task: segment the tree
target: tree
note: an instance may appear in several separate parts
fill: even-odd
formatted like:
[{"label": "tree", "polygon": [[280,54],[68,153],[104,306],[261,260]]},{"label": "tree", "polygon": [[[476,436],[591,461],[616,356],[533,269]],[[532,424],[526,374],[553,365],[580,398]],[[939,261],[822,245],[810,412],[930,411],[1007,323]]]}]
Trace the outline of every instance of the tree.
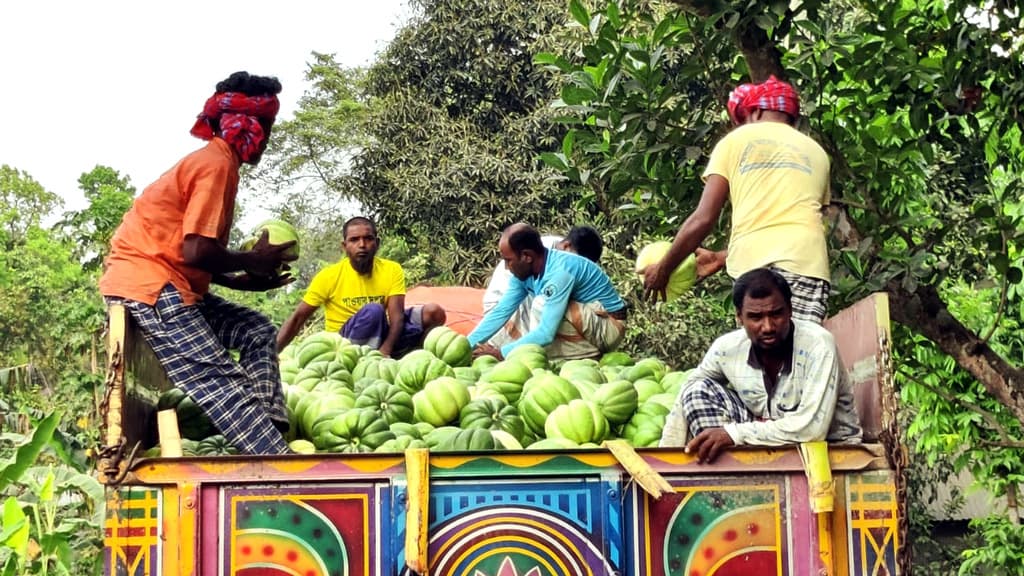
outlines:
[{"label": "tree", "polygon": [[28,174],[4,164],[0,168],[0,240],[9,251],[17,244],[24,241],[29,229],[40,225],[45,217],[53,213],[61,204],[60,198],[55,194],[46,190]]},{"label": "tree", "polygon": [[333,55],[313,52],[305,77],[313,86],[301,96],[293,119],[280,122],[275,125],[270,147],[258,167],[246,174],[246,181],[259,187],[267,207],[298,227],[315,228],[324,223],[338,221],[337,212],[351,197],[347,178],[353,156],[365,142],[364,119],[366,115],[366,97],[363,89],[365,70],[340,66]]},{"label": "tree", "polygon": [[[643,1],[614,1],[593,17],[576,1],[572,13],[593,32],[583,67],[549,54],[538,59],[564,72],[562,99],[581,120],[564,140],[566,175],[620,201],[633,189],[652,192],[647,198],[633,193],[629,200],[641,200],[640,218],[658,220],[658,198],[680,194],[694,198],[701,188],[695,170],[709,149],[709,137],[725,130],[722,95],[748,70],[754,80],[782,71],[802,89],[810,126],[833,157],[833,194],[841,208],[834,231],[837,287],[846,302],[869,291],[884,290],[891,294],[894,319],[938,344],[992,393],[1024,421],[1024,372],[993,351],[982,335],[969,330],[950,313],[941,293],[945,280],[994,280],[1014,294],[1021,280],[1020,257],[1024,231],[1014,205],[1020,195],[1018,179],[1024,152],[1019,142],[1024,83],[1013,34],[1021,15],[1006,14],[993,28],[974,22],[971,2],[905,4],[865,1],[841,23],[822,18],[823,3],[809,0],[790,10],[788,3],[753,3],[742,11],[701,2],[680,2],[680,10],[662,14]],[[704,116],[679,92],[683,77],[710,88],[714,104],[697,97],[695,104],[715,110],[715,117]],[[680,173],[690,184],[666,190],[664,173]],[[678,144],[684,140],[701,146],[696,150]],[[732,54],[723,53],[720,46],[732,46]]]},{"label": "tree", "polygon": [[634,208],[624,215],[667,232],[679,225],[666,217],[665,206],[684,207],[700,195],[699,173],[714,140],[728,128],[723,108],[729,89],[741,81],[761,81],[771,74],[791,80],[802,92],[807,129],[827,148],[833,161],[832,190],[837,207],[831,223],[833,278],[838,307],[873,290],[889,293],[893,318],[903,327],[895,332],[906,399],[920,407],[915,435],[932,425],[918,449],[961,450],[980,460],[973,469],[996,493],[1012,493],[1022,477],[1019,449],[1024,417],[1024,350],[1014,332],[1024,318],[1021,277],[1024,223],[1019,180],[1024,159],[1021,134],[1024,87],[1020,40],[1021,12],[1001,2],[825,2],[818,1],[737,3],[676,0],[675,4],[627,0],[604,2],[595,13],[573,0],[569,11],[590,36],[580,49],[585,61],[574,65],[570,54],[540,54],[536,60],[565,79],[559,104],[572,128],[546,162],[609,203]]},{"label": "tree", "polygon": [[3,190],[12,191],[0,199],[0,214],[13,216],[5,226],[6,248],[0,255],[0,332],[5,336],[0,341],[0,366],[32,364],[43,370],[42,374],[49,379],[59,378],[68,369],[80,362],[83,352],[89,349],[92,334],[102,324],[102,302],[96,292],[94,273],[84,269],[75,256],[73,243],[40,225],[42,221],[56,215],[51,212],[59,205],[56,196],[44,189],[28,175],[5,166],[0,171],[6,179]]},{"label": "tree", "polygon": [[480,282],[493,264],[497,237],[502,227],[519,219],[561,230],[573,221],[573,197],[552,172],[537,161],[537,154],[556,143],[562,131],[551,121],[547,104],[554,93],[553,80],[531,65],[532,55],[550,45],[565,21],[562,1],[505,2],[500,0],[414,1],[417,11],[368,72],[367,91],[371,98],[366,127],[369,139],[354,159],[352,195],[373,214],[388,233],[401,235],[430,250],[439,266],[460,283]]},{"label": "tree", "polygon": [[109,251],[110,241],[123,216],[131,206],[136,190],[127,176],[122,177],[118,171],[108,167],[97,165],[92,171],[82,174],[78,181],[80,188],[89,202],[89,206],[83,210],[68,213],[60,224],[68,237],[73,239],[77,247],[76,255],[87,269],[98,270]]}]

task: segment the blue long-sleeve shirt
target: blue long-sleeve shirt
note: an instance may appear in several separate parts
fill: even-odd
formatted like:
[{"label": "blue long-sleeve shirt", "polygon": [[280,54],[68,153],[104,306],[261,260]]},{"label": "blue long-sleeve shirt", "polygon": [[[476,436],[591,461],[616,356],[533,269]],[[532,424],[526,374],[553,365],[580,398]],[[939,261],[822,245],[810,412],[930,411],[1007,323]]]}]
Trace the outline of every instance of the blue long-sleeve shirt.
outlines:
[{"label": "blue long-sleeve shirt", "polygon": [[539,276],[532,276],[523,281],[513,276],[506,291],[495,307],[490,310],[468,337],[470,344],[474,347],[490,338],[506,324],[527,296],[544,296],[546,300],[539,325],[519,339],[502,347],[501,352],[505,357],[517,346],[531,342],[545,347],[554,340],[557,329],[564,316],[570,301],[583,303],[600,302],[606,311],[615,312],[624,308],[625,304],[602,269],[592,261],[572,253],[548,249],[544,269]]}]

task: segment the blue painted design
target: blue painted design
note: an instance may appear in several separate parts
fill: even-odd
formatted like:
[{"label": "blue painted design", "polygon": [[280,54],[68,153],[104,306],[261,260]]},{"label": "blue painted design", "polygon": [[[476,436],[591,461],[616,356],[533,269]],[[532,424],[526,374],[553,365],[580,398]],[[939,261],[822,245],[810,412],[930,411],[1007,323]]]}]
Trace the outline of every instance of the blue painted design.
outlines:
[{"label": "blue painted design", "polygon": [[[607,559],[612,566],[617,568],[621,567],[623,537],[624,537],[622,529],[623,525],[622,502],[619,497],[606,498],[607,503],[605,529],[606,527],[605,546]],[[608,481],[604,488],[606,494],[621,494],[621,483],[614,481]]]},{"label": "blue painted design", "polygon": [[525,504],[554,513],[573,522],[586,532],[593,533],[595,524],[592,512],[601,501],[599,491],[604,489],[601,484],[589,482],[544,482],[539,481],[526,484],[514,484],[482,483],[470,486],[459,484],[439,483],[431,487],[431,526],[437,526],[468,511],[494,505]]}]

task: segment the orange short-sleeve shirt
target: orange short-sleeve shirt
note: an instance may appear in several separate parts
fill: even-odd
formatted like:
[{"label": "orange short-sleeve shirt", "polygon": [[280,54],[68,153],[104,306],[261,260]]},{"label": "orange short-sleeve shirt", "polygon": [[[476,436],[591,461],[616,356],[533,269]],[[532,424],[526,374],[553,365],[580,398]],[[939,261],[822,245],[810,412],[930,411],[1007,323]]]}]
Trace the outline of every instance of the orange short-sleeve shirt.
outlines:
[{"label": "orange short-sleeve shirt", "polygon": [[212,274],[185,264],[183,253],[183,241],[186,235],[193,234],[215,239],[226,247],[232,223],[239,176],[239,161],[227,142],[215,137],[205,147],[190,154],[143,191],[125,215],[111,242],[111,249],[99,285],[102,295],[120,297],[154,305],[163,286],[169,282],[177,288],[186,303],[195,304],[207,293]]}]

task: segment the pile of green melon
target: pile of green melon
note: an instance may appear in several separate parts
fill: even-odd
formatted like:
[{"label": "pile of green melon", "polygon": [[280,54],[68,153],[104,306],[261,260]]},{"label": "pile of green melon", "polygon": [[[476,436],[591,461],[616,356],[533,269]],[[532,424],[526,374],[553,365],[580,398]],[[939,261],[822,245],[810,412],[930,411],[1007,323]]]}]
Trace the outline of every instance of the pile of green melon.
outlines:
[{"label": "pile of green melon", "polygon": [[448,327],[438,327],[427,334],[423,347],[398,360],[384,357],[377,351],[350,343],[336,333],[318,332],[292,344],[281,353],[281,374],[291,422],[290,445],[295,452],[400,452],[413,446],[443,451],[594,448],[608,438],[623,438],[636,447],[657,446],[667,416],[688,373],[671,370],[658,358],[634,360],[622,352],[607,353],[599,360],[570,360],[558,363],[549,362],[542,346],[521,345],[502,361],[490,357],[472,358],[468,339]]}]

